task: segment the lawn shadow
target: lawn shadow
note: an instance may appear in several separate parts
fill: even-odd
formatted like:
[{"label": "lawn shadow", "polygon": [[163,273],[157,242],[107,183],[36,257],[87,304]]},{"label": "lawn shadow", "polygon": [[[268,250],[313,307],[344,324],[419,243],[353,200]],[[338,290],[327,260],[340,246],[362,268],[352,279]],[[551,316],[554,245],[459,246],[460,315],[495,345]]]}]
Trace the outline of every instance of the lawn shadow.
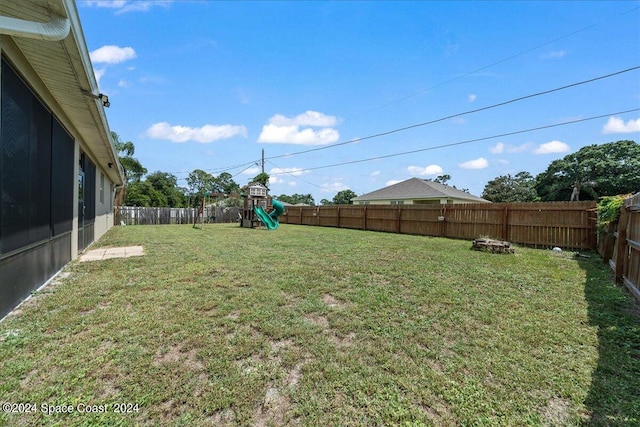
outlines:
[{"label": "lawn shadow", "polygon": [[614,283],[610,269],[602,263],[602,259],[594,252],[590,258],[579,258],[579,263],[586,273],[585,296],[588,303],[589,324],[598,328],[598,364],[592,375],[591,387],[585,400],[585,406],[592,416],[583,423],[589,426],[619,426],[640,425],[640,306],[625,288]]}]

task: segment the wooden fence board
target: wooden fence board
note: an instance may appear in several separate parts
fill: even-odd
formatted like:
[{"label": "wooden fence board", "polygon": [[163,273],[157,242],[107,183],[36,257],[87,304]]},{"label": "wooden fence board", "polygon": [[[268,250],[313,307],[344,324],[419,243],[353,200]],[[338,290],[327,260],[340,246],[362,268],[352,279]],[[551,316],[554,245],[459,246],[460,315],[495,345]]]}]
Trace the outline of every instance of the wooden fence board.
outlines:
[{"label": "wooden fence board", "polygon": [[540,247],[558,247],[570,249],[596,249],[595,228],[595,201],[580,202],[468,204],[442,205],[338,205],[315,207],[287,207],[287,211],[281,218],[282,223],[346,228],[410,234],[449,237],[471,240],[484,237]]},{"label": "wooden fence board", "polygon": [[[193,224],[198,215],[198,209],[194,208],[135,207],[119,206],[116,213],[115,225],[155,225],[178,224]],[[205,207],[204,222],[228,223],[237,221],[239,208]]]}]

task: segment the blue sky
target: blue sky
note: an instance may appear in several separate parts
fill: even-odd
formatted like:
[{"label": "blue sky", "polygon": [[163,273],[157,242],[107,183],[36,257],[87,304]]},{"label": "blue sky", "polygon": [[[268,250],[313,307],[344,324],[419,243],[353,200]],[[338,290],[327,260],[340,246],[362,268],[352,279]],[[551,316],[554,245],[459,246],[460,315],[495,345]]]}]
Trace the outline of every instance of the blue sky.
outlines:
[{"label": "blue sky", "polygon": [[[83,29],[101,91],[110,97],[111,107],[106,110],[111,129],[136,145],[136,156],[149,171],[171,172],[186,186],[185,176],[197,167],[215,174],[227,170],[241,186],[261,171],[257,163],[264,148],[272,195],[312,194],[316,202],[333,198],[337,191],[350,189],[360,195],[412,177],[433,178],[441,174],[451,174],[451,184],[480,196],[487,182],[497,176],[527,171],[535,175],[545,170],[549,163],[587,145],[626,139],[640,141],[640,112],[613,113],[640,108],[640,69],[545,95],[372,138],[367,137],[446,117],[640,66],[640,1],[479,2],[383,1],[332,2],[240,1],[106,1],[76,0]],[[603,118],[496,138],[489,137],[596,116]],[[434,147],[485,138],[489,139],[441,148]],[[414,153],[375,159],[410,151]]]}]

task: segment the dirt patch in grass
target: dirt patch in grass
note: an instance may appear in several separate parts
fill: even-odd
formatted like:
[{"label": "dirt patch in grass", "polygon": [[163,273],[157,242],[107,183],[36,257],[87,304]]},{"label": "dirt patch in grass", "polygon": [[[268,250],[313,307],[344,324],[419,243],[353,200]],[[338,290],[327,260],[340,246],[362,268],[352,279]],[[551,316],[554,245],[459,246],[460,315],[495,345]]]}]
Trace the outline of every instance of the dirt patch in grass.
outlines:
[{"label": "dirt patch in grass", "polygon": [[540,413],[542,420],[544,426],[552,427],[553,426],[566,425],[566,424],[570,417],[570,404],[567,400],[560,398],[552,398],[548,400],[546,407],[542,408]]},{"label": "dirt patch in grass", "polygon": [[212,417],[208,417],[205,421],[205,425],[224,427],[228,427],[235,426],[235,413],[229,408],[218,411]]},{"label": "dirt patch in grass", "polygon": [[352,332],[342,337],[332,334],[330,335],[330,339],[335,346],[338,347],[347,346],[345,347],[351,346],[353,341],[356,336],[356,334]]},{"label": "dirt patch in grass", "polygon": [[347,304],[342,301],[341,301],[329,294],[324,294],[321,300],[331,308],[334,308],[343,309],[347,307]]},{"label": "dirt patch in grass", "polygon": [[326,316],[319,316],[314,314],[310,314],[310,315],[305,316],[305,320],[323,329],[324,330],[329,329],[329,322]]},{"label": "dirt patch in grass", "polygon": [[420,403],[419,406],[433,424],[439,426],[454,426],[458,424],[451,413],[445,402],[438,398],[431,398],[429,404]]},{"label": "dirt patch in grass", "polygon": [[159,366],[166,363],[176,363],[181,362],[184,367],[192,371],[200,372],[204,370],[205,368],[202,362],[197,358],[197,349],[192,349],[186,352],[182,352],[182,345],[174,345],[169,347],[166,351],[162,349],[158,350],[155,355],[152,364],[155,366]]},{"label": "dirt patch in grass", "polygon": [[281,392],[277,387],[267,387],[263,400],[254,410],[253,417],[255,427],[265,427],[270,425],[281,426],[296,426],[300,424],[291,417],[291,413],[292,405],[289,397]]}]

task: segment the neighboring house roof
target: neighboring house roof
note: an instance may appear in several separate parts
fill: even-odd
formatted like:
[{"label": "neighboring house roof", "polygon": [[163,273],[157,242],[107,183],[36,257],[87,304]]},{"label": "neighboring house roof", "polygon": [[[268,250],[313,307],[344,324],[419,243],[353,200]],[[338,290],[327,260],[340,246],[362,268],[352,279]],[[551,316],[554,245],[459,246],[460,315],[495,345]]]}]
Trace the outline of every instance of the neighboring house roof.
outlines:
[{"label": "neighboring house roof", "polygon": [[412,178],[351,199],[353,201],[390,200],[411,200],[440,199],[447,198],[468,200],[471,203],[480,202],[488,203],[488,200],[478,197],[452,187],[431,181],[417,178]]},{"label": "neighboring house roof", "polygon": [[[55,100],[44,99],[49,104],[55,102],[65,114],[86,145],[86,147],[103,168],[111,180],[118,185],[124,184],[124,172],[119,162],[117,153],[114,148],[109,127],[102,102],[96,98],[99,93],[99,88],[96,80],[74,0],[21,0],[19,1],[2,1],[0,15],[7,21],[14,19],[27,21],[26,25],[63,22],[69,25],[69,33],[57,42],[55,37],[44,41],[44,37],[34,38],[27,35],[12,35],[11,31],[0,26],[0,34],[10,34],[13,41]],[[16,21],[11,21],[6,26],[13,25]]]}]

